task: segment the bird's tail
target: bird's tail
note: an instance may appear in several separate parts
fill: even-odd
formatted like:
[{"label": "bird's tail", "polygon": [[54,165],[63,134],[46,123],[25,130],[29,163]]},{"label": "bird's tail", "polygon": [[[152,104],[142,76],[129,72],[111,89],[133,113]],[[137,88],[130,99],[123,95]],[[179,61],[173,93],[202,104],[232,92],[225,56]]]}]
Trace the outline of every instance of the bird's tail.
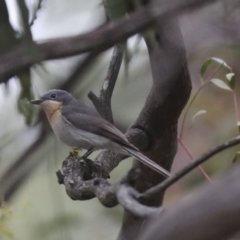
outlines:
[{"label": "bird's tail", "polygon": [[149,167],[155,171],[159,173],[165,177],[169,177],[170,175],[170,173],[162,167],[157,164],[141,153],[139,151],[125,147],[123,147],[126,152],[128,153],[132,156],[138,159],[140,162]]}]

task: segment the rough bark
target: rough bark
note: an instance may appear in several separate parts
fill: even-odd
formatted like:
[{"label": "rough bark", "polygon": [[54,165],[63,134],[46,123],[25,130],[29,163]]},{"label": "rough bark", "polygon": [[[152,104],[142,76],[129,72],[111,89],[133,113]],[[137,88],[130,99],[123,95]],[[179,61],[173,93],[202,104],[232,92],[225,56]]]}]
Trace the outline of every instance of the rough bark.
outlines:
[{"label": "rough bark", "polygon": [[[170,170],[177,148],[177,126],[178,118],[189,97],[191,88],[191,83],[188,71],[186,59],[185,50],[177,20],[169,18],[156,23],[156,29],[158,36],[156,39],[157,44],[152,44],[148,40],[147,42],[153,78],[153,87],[141,112],[138,118],[129,131],[136,128],[142,129],[149,137],[150,143],[146,149],[142,149],[144,154],[168,170]],[[118,238],[120,240],[136,239],[144,230],[146,219],[137,217],[125,210],[121,231]],[[138,162],[135,162],[134,167],[140,168],[142,173],[135,186],[137,191],[142,192],[164,180],[163,178]],[[143,203],[149,206],[159,206],[162,202],[164,193],[160,192],[153,198],[149,198]]]},{"label": "rough bark", "polygon": [[240,177],[240,169],[238,165],[237,168],[218,181],[216,180],[214,185],[205,186],[201,189],[197,189],[195,193],[191,193],[191,196],[180,201],[170,208],[166,208],[164,212],[161,214],[161,218],[155,219],[151,222],[149,224],[147,231],[143,233],[139,240],[171,240],[175,239],[188,240],[225,240],[240,230],[240,226],[239,222],[240,216],[240,183],[239,185]]}]

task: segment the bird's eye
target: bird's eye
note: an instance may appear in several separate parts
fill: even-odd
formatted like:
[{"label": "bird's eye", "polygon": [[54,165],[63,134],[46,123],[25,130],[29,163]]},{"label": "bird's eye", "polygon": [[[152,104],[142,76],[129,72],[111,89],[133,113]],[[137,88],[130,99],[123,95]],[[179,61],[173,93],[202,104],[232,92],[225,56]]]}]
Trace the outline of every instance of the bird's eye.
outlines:
[{"label": "bird's eye", "polygon": [[56,94],[51,94],[51,96],[49,96],[53,99],[56,98]]}]

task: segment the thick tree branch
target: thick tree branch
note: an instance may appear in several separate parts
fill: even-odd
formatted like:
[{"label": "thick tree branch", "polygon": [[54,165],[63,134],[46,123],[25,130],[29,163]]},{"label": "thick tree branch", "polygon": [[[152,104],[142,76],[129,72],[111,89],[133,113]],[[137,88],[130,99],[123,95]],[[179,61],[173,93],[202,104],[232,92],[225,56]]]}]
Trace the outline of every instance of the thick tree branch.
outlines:
[{"label": "thick tree branch", "polygon": [[150,222],[145,232],[137,239],[146,240],[171,240],[175,239],[188,240],[224,240],[236,233],[240,230],[239,220],[240,218],[240,170],[239,166],[235,170],[218,181],[214,181],[215,184],[209,185],[201,190],[197,189],[195,193],[174,205],[170,209],[166,208],[160,218]]},{"label": "thick tree branch", "polygon": [[21,45],[17,47],[12,51],[4,55],[0,59],[0,82],[5,82],[10,78],[17,74],[20,71],[28,68],[42,61],[67,57],[90,51],[103,51],[131,36],[151,26],[158,18],[177,14],[189,10],[211,3],[218,1],[216,0],[186,0],[182,1],[168,0],[169,1],[160,0],[155,3],[149,5],[149,6],[120,19],[106,24],[89,33],[83,34],[73,37],[64,38],[50,41],[43,43],[35,43],[31,45]]}]

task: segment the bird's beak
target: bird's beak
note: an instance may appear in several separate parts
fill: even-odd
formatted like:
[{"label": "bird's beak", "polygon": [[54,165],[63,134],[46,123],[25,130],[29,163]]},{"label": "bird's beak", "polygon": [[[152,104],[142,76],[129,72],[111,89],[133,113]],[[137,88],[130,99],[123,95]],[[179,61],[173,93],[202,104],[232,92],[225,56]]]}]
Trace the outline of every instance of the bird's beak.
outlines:
[{"label": "bird's beak", "polygon": [[43,101],[42,99],[36,99],[38,100],[34,100],[30,101],[31,103],[36,105],[40,105]]}]

